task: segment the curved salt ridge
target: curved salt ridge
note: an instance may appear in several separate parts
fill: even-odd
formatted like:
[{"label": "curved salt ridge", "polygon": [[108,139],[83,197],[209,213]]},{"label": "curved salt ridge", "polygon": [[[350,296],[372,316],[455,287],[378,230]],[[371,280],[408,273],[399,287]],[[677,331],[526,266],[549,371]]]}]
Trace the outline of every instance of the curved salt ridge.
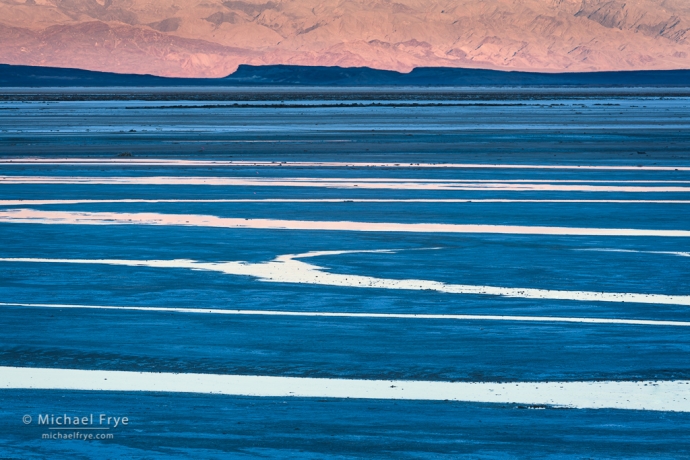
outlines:
[{"label": "curved salt ridge", "polygon": [[318,251],[299,254],[290,254],[278,256],[272,261],[261,263],[237,262],[201,262],[183,259],[167,260],[80,259],[14,258],[0,258],[0,262],[66,263],[81,264],[99,264],[159,268],[181,268],[219,272],[231,275],[255,277],[264,282],[269,282],[399,290],[430,291],[452,294],[488,295],[532,299],[610,302],[626,302],[650,304],[683,305],[690,306],[690,295],[674,295],[551,290],[541,289],[500,287],[475,285],[448,284],[436,281],[414,279],[398,280],[348,274],[338,274],[327,272],[325,268],[303,262],[297,259],[331,255],[358,253],[392,253],[396,250],[363,250],[361,251]]},{"label": "curved salt ridge", "polygon": [[383,232],[450,233],[522,234],[529,235],[598,236],[617,236],[690,237],[690,231],[682,230],[628,229],[530,226],[492,225],[470,224],[398,223],[357,222],[347,221],[315,221],[264,219],[229,218],[204,215],[182,214],[137,213],[91,212],[69,211],[45,211],[29,209],[9,209],[0,211],[0,223],[64,224],[87,225],[150,225],[258,229]]},{"label": "curved salt ridge", "polygon": [[58,159],[34,158],[22,158],[20,159],[6,159],[0,160],[0,164],[28,165],[33,164],[71,164],[78,165],[82,164],[103,165],[113,164],[139,166],[223,166],[306,167],[375,167],[398,168],[445,168],[490,169],[555,169],[568,170],[572,169],[597,170],[613,170],[690,171],[690,167],[684,166],[630,166],[598,165],[541,165],[519,164],[473,164],[451,163],[397,163],[363,162],[354,163],[338,162],[302,162],[232,161],[148,159],[143,160],[133,159],[93,159],[71,158]]},{"label": "curved salt ridge", "polygon": [[345,202],[368,203],[491,203],[591,203],[666,204],[690,204],[688,200],[592,200],[544,199],[540,200],[532,199],[360,199],[356,198],[310,199],[272,199],[267,199],[105,199],[101,200],[79,199],[47,200],[0,200],[0,206],[79,204],[128,203],[340,203]]},{"label": "curved salt ridge", "polygon": [[678,321],[625,319],[579,317],[557,317],[482,315],[426,314],[371,313],[328,312],[257,310],[238,310],[195,308],[160,307],[118,306],[104,306],[60,304],[6,303],[0,302],[0,306],[39,308],[74,309],[86,309],[128,311],[158,312],[250,316],[324,317],[337,318],[405,319],[426,320],[495,321],[526,322],[600,324],[633,325],[656,326],[690,327],[690,322]]},{"label": "curved salt ridge", "polygon": [[611,409],[690,412],[690,381],[669,381],[516,382],[465,382],[345,379],[178,373],[162,373],[42,368],[0,367],[0,389],[29,389],[97,391],[136,391],[215,394],[239,396],[270,397],[344,398],[398,400],[446,400],[468,402],[559,406],[577,409]]},{"label": "curved salt ridge", "polygon": [[441,181],[421,179],[417,180],[381,179],[277,178],[246,177],[186,177],[164,176],[134,177],[70,177],[48,176],[0,176],[0,184],[56,184],[87,185],[185,185],[230,186],[285,187],[340,188],[412,190],[469,191],[531,191],[591,192],[642,193],[668,193],[679,192],[690,193],[690,187],[671,186],[607,185],[581,185],[570,183],[575,181],[563,181],[569,184],[556,185],[557,181],[549,183],[535,181],[527,182],[495,181],[467,181],[447,180]]}]

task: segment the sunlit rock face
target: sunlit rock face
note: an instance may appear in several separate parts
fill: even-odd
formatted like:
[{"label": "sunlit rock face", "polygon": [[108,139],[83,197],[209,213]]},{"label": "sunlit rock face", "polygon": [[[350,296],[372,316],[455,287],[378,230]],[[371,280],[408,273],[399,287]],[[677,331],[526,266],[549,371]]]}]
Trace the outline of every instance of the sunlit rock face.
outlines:
[{"label": "sunlit rock face", "polygon": [[579,71],[690,68],[690,3],[686,0],[440,0],[329,0],[321,1],[293,0],[0,0],[0,59],[2,63],[83,68],[92,70],[194,77],[222,77],[234,71],[239,64],[279,64],[361,66],[404,71],[420,66],[437,66],[544,71]]}]

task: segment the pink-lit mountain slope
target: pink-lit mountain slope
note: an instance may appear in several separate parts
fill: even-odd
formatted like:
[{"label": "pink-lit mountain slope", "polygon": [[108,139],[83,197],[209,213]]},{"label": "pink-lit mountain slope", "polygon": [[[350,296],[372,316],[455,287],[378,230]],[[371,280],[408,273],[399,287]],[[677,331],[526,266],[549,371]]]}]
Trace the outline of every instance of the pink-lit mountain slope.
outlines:
[{"label": "pink-lit mountain slope", "polygon": [[277,64],[361,66],[404,71],[420,66],[437,66],[542,71],[580,71],[690,68],[690,0],[467,0],[445,1],[407,0],[327,0],[323,1],[287,0],[248,1],[227,0],[0,0],[0,59],[1,63],[83,68],[106,71],[194,77],[221,77],[233,72],[239,64]]}]

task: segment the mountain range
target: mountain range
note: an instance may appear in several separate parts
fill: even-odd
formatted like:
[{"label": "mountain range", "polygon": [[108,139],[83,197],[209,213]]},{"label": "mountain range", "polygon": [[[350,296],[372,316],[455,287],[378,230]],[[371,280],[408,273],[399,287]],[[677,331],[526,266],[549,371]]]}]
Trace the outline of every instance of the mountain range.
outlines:
[{"label": "mountain range", "polygon": [[0,62],[8,64],[76,68],[109,72],[180,77],[224,77],[235,71],[240,64],[361,67],[408,72],[417,67],[473,68],[543,72],[578,72],[690,68],[690,1],[684,0],[320,0],[51,0],[0,0]]}]

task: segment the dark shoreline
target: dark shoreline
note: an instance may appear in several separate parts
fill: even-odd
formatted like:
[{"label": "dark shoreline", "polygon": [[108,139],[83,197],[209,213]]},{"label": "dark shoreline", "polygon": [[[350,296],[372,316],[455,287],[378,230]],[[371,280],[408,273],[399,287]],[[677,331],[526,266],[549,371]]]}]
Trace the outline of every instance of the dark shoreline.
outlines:
[{"label": "dark shoreline", "polygon": [[81,87],[3,88],[0,92],[0,101],[54,102],[61,101],[180,101],[248,102],[255,101],[279,102],[292,101],[400,101],[402,106],[408,101],[460,101],[469,102],[494,101],[523,101],[559,99],[610,99],[681,98],[690,97],[690,86],[675,88],[664,87],[626,88],[520,87],[431,88],[415,87],[369,87],[365,88],[349,87],[191,87]]},{"label": "dark shoreline", "polygon": [[0,87],[74,87],[78,86],[99,87],[186,87],[190,88],[207,87],[235,87],[239,88],[256,87],[360,87],[427,87],[431,88],[454,87],[551,87],[559,86],[576,88],[591,87],[623,88],[628,87],[686,87],[690,78],[690,69],[662,70],[572,72],[551,73],[505,70],[493,70],[473,68],[419,67],[405,73],[362,67],[275,65],[254,66],[241,64],[234,73],[220,78],[176,78],[137,74],[123,74],[67,68],[0,64]]}]

